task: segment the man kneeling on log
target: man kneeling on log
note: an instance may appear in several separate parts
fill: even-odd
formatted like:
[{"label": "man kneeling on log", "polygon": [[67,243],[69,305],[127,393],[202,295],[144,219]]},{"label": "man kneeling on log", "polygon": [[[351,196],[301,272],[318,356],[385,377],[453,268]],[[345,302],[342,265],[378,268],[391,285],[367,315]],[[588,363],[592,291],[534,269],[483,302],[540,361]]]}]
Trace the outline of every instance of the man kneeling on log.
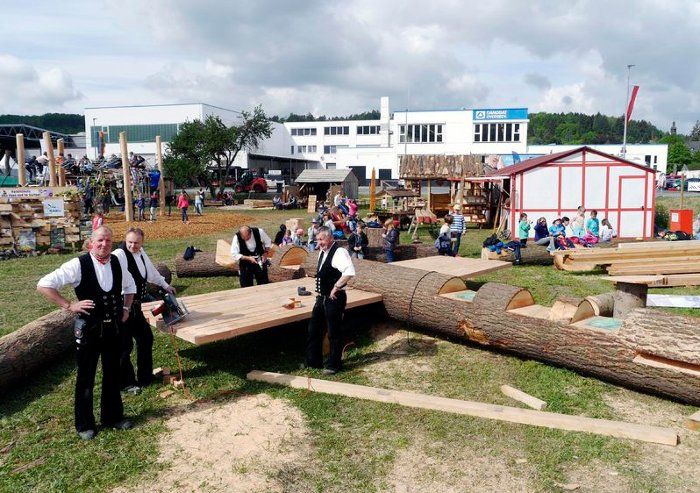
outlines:
[{"label": "man kneeling on log", "polygon": [[268,254],[272,244],[271,239],[262,228],[252,228],[248,226],[242,226],[232,239],[231,248],[231,255],[233,259],[239,265],[240,287],[247,287],[253,286],[255,280],[258,285],[269,283],[268,272]]},{"label": "man kneeling on log", "polygon": [[342,352],[343,348],[342,321],[347,301],[347,296],[344,289],[348,282],[355,274],[354,266],[347,250],[339,247],[334,240],[330,229],[324,226],[319,228],[316,238],[320,251],[316,277],[316,288],[317,296],[308,328],[308,335],[306,353],[306,366],[313,368],[322,368],[323,361],[322,346],[324,326],[327,326],[330,348],[329,358],[323,373],[328,376],[336,373],[342,369]]},{"label": "man kneeling on log", "polygon": [[[57,269],[39,280],[37,290],[50,301],[64,309],[78,314],[74,327],[76,346],[77,374],[74,405],[76,430],[81,439],[89,440],[95,437],[96,425],[93,410],[93,391],[98,360],[101,356],[103,370],[101,404],[101,420],[103,426],[129,430],[133,425],[131,421],[124,419],[119,380],[120,332],[129,316],[136,287],[126,263],[112,254],[112,230],[103,225],[93,231],[89,245],[89,252],[67,262]],[[57,291],[70,284],[75,290],[78,301],[71,303]]]},{"label": "man kneeling on log", "polygon": [[[122,344],[120,358],[120,374],[122,391],[134,394],[138,393],[142,387],[149,385],[153,379],[153,366],[152,351],[154,339],[150,325],[146,320],[141,309],[141,302],[147,290],[147,284],[151,283],[161,287],[168,293],[175,294],[175,289],[167,283],[165,279],[157,270],[143,248],[144,238],[144,232],[139,228],[129,228],[124,241],[113,253],[122,263],[126,263],[129,271],[135,282],[136,290],[129,319],[124,325],[122,333]],[[131,361],[131,354],[136,340],[137,368],[136,376]]]}]

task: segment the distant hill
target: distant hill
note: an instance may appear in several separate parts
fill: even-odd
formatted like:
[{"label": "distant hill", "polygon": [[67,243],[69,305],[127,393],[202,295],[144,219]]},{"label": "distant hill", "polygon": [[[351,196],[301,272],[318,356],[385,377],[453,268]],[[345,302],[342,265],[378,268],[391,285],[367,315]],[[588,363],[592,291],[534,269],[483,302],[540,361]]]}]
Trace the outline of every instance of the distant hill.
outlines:
[{"label": "distant hill", "polygon": [[14,124],[21,123],[57,132],[68,134],[73,134],[85,131],[84,116],[77,114],[47,113],[42,115],[18,115],[6,114],[0,115],[0,124]]},{"label": "distant hill", "polygon": [[270,120],[281,123],[288,122],[301,122],[324,121],[351,120],[378,120],[380,117],[380,112],[376,110],[371,110],[360,113],[347,116],[327,116],[325,115],[315,116],[309,112],[305,115],[291,113],[286,117],[274,116],[270,117]]},{"label": "distant hill", "polygon": [[[600,114],[590,115],[579,113],[554,113],[540,112],[529,114],[530,122],[528,130],[528,144],[606,144],[621,143],[623,139],[623,117],[613,117]],[[628,126],[627,143],[645,144],[657,141],[666,134],[650,123],[644,120],[631,120]]]}]

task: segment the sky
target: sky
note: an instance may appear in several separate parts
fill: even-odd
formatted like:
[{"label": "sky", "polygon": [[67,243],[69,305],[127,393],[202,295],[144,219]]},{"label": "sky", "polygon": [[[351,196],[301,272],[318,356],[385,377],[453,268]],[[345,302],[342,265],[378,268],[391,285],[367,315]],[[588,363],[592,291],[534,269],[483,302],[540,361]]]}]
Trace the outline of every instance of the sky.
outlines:
[{"label": "sky", "polygon": [[391,110],[526,107],[531,111],[624,114],[629,63],[632,84],[641,86],[633,118],[649,120],[664,131],[675,121],[680,133],[687,133],[700,115],[700,2],[680,0],[596,1],[501,0],[479,1],[434,0],[430,1],[325,0],[278,1],[152,0],[70,1],[2,0],[4,42],[0,48],[0,113],[37,114],[48,112],[83,112],[85,107],[193,102],[203,102],[241,111],[261,104],[268,115],[303,113],[345,115],[379,108],[379,97],[389,95]]}]

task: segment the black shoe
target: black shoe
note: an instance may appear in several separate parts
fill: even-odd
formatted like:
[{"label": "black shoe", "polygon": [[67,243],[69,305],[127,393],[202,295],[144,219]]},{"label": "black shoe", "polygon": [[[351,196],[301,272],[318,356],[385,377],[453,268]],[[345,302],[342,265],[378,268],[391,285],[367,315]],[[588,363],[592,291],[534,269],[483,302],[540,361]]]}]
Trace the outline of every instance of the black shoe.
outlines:
[{"label": "black shoe", "polygon": [[95,438],[96,434],[95,430],[90,429],[81,432],[77,432],[78,435],[82,440],[87,441],[91,440]]},{"label": "black shoe", "polygon": [[119,430],[126,430],[131,429],[134,427],[133,422],[127,419],[123,419],[123,420],[117,422],[109,426],[112,428]]}]

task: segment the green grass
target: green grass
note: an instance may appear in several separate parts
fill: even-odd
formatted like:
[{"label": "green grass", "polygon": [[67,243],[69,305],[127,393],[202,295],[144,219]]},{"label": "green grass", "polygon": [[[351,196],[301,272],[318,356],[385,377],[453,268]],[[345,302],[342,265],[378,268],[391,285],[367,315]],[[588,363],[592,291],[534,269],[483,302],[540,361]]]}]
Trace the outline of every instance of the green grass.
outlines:
[{"label": "green grass", "polygon": [[[312,433],[318,468],[290,472],[283,478],[289,491],[375,491],[389,488],[387,473],[402,454],[417,446],[425,456],[444,464],[471,453],[512,464],[516,458],[525,458],[534,472],[533,489],[540,491],[556,491],[556,483],[565,482],[567,469],[603,462],[637,487],[649,491],[664,491],[666,478],[640,466],[639,446],[632,441],[516,425],[295,390],[245,381],[245,374],[252,368],[296,374],[304,353],[305,324],[297,324],[199,347],[178,340],[188,388],[195,398],[226,401],[240,394],[264,392],[288,400],[304,413]],[[162,386],[148,387],[142,394],[125,398],[125,413],[136,418],[137,428],[126,432],[104,431],[91,443],[80,442],[73,431],[72,403],[75,374],[72,358],[68,357],[4,394],[0,400],[0,450],[9,445],[0,455],[0,492],[106,491],[118,485],[134,485],[157,472],[158,443],[165,430],[163,422],[180,400],[159,398]],[[405,354],[394,355],[379,351],[369,332],[374,313],[349,314],[347,322],[356,344],[347,354],[347,370],[334,378],[342,381],[508,405],[514,404],[497,390],[505,382],[546,400],[552,412],[619,419],[603,399],[618,388],[564,369],[406,332]],[[34,290],[38,278],[72,256],[65,254],[0,262],[0,312],[4,316],[0,334],[8,333],[52,309]],[[547,267],[520,267],[484,276],[474,282],[497,281],[528,287],[538,303],[550,304],[561,294],[582,296],[611,290],[611,286],[598,278],[601,273],[574,275]],[[152,258],[170,263],[190,244],[210,251],[222,233],[194,239],[180,239],[148,242],[146,248]],[[237,278],[175,279],[174,284],[183,295],[238,287]],[[155,365],[178,368],[170,338],[156,333],[154,352]],[[256,218],[255,223],[273,234],[285,218],[297,216],[299,211],[274,212],[245,211]],[[478,256],[483,238],[490,232],[469,229],[460,253]],[[694,409],[645,396],[645,400],[689,415]],[[318,372],[300,373],[320,377]]]}]

